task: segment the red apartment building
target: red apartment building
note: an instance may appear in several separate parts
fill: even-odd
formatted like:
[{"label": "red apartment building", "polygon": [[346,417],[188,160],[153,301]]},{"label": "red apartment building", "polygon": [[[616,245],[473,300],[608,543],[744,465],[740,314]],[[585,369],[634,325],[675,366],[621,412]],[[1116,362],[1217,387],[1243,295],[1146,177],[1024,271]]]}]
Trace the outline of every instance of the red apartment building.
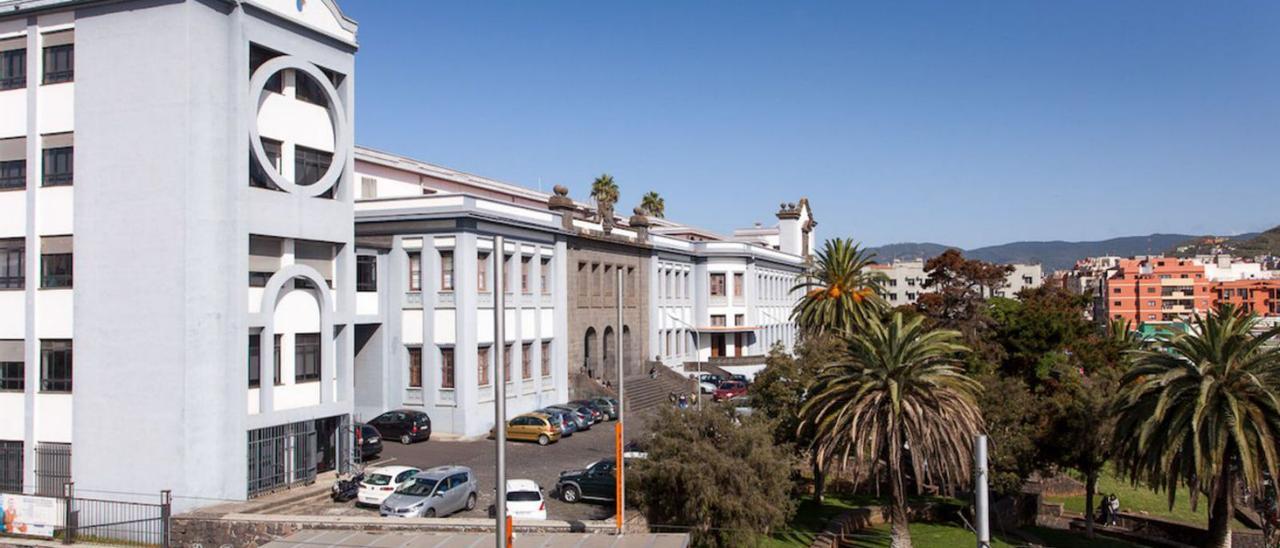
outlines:
[{"label": "red apartment building", "polygon": [[1280,280],[1275,279],[1255,280],[1243,280],[1219,282],[1213,283],[1211,290],[1215,303],[1222,302],[1230,303],[1249,312],[1264,316],[1280,316]]},{"label": "red apartment building", "polygon": [[1210,290],[1212,284],[1205,278],[1205,266],[1192,260],[1160,257],[1141,259],[1121,259],[1115,275],[1105,280],[1103,285],[1108,317],[1114,320],[1127,321],[1136,326],[1143,324],[1159,324],[1189,320],[1194,314],[1207,312],[1213,305],[1214,295]]}]

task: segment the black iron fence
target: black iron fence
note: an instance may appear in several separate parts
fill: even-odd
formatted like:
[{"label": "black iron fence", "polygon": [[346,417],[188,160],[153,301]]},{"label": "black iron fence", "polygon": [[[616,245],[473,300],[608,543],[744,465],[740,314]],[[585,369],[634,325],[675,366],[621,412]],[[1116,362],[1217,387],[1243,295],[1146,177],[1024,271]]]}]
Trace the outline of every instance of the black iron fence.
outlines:
[{"label": "black iron fence", "polygon": [[317,436],[314,421],[299,422],[251,430],[248,434],[248,495],[252,497],[294,484],[314,481],[317,472],[316,453]]},{"label": "black iron fence", "polygon": [[53,527],[53,537],[65,544],[80,542],[90,542],[129,546],[154,546],[168,548],[170,544],[170,523],[172,504],[172,497],[169,491],[162,491],[155,502],[142,502],[138,500],[114,500],[78,497],[73,483],[64,483],[58,496],[42,495],[29,495],[47,500],[53,500],[56,507],[53,523],[39,524]]},{"label": "black iron fence", "polygon": [[36,495],[57,497],[63,495],[63,486],[71,482],[71,475],[72,449],[70,444],[40,442],[35,447],[36,459],[35,473],[36,479]]},{"label": "black iron fence", "polygon": [[22,492],[25,456],[23,442],[19,441],[0,441],[0,493],[18,493]]}]

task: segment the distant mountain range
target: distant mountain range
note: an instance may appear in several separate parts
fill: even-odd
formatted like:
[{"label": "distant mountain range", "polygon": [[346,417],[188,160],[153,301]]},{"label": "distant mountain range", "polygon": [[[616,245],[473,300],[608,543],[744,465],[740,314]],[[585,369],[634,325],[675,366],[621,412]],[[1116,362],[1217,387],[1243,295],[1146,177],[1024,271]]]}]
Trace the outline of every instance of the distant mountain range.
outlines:
[{"label": "distant mountain range", "polygon": [[[1152,234],[1145,236],[1120,237],[1099,241],[1071,242],[1063,241],[1026,241],[962,250],[966,257],[997,263],[1040,263],[1045,273],[1072,268],[1078,259],[1109,255],[1127,257],[1137,255],[1172,253],[1180,247],[1186,248],[1210,237],[1181,234]],[[928,259],[954,247],[935,243],[899,243],[870,248],[880,263],[893,260]],[[1234,243],[1239,242],[1239,255],[1248,256],[1260,254],[1252,252],[1258,249],[1280,254],[1280,226],[1263,233],[1246,234],[1218,240]]]}]

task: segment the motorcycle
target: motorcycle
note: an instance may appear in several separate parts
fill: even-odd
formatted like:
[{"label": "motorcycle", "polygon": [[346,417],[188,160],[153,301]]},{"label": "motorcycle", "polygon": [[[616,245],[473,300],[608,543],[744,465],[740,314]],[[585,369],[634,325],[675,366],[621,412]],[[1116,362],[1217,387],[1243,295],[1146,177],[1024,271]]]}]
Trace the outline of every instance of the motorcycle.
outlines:
[{"label": "motorcycle", "polygon": [[360,485],[363,481],[364,477],[363,471],[348,478],[338,478],[331,490],[331,497],[334,502],[346,502],[354,499],[358,496]]}]

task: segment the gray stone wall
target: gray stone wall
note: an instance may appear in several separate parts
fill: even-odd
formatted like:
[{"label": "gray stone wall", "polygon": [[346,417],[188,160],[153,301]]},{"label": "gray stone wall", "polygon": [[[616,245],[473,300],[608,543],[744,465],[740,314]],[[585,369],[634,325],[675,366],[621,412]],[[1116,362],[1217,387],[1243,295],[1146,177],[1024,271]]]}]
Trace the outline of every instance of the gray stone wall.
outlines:
[{"label": "gray stone wall", "polygon": [[606,333],[617,331],[616,302],[613,286],[616,282],[613,269],[621,267],[628,272],[625,281],[623,323],[629,336],[624,337],[624,372],[629,376],[644,374],[646,357],[651,357],[648,343],[649,323],[649,286],[651,253],[649,248],[601,238],[594,238],[580,235],[569,239],[567,274],[568,292],[568,362],[570,374],[584,374],[614,383],[617,377],[615,351],[612,347],[616,340],[611,338],[610,348],[605,352]]}]

